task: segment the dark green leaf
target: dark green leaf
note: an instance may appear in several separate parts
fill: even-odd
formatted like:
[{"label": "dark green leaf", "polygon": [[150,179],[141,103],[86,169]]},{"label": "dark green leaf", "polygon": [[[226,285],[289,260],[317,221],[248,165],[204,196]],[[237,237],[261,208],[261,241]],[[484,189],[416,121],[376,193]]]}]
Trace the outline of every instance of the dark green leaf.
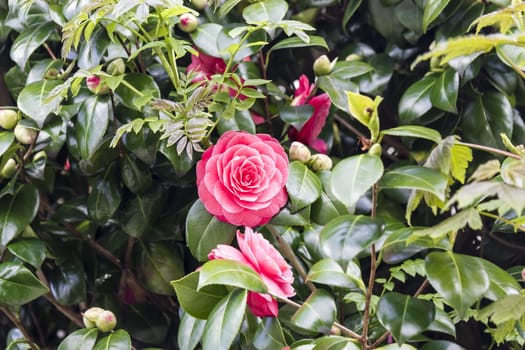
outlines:
[{"label": "dark green leaf", "polygon": [[105,134],[109,123],[111,109],[109,99],[97,95],[93,95],[84,101],[79,111],[75,125],[75,133],[78,145],[79,152],[82,159],[90,159],[103,140]]},{"label": "dark green leaf", "polygon": [[487,273],[490,281],[490,285],[485,295],[485,297],[491,300],[497,300],[509,294],[518,294],[521,289],[520,285],[513,276],[493,263],[482,258],[480,261],[484,269]]},{"label": "dark green leaf", "polygon": [[380,322],[386,329],[390,331],[397,343],[402,343],[427,329],[434,319],[435,314],[434,305],[431,301],[414,298],[410,296],[394,292],[385,294],[381,297],[377,305],[377,315]]},{"label": "dark green leaf", "polygon": [[106,337],[98,341],[93,349],[94,350],[131,350],[131,339],[129,335],[126,331],[120,329],[110,334]]},{"label": "dark green leaf", "polygon": [[328,45],[323,37],[313,35],[308,37],[310,38],[309,44],[299,38],[294,36],[294,37],[287,38],[280,41],[274,45],[270,48],[269,52],[281,49],[292,48],[296,48],[314,46],[319,46],[328,49]]},{"label": "dark green leaf", "polygon": [[240,37],[232,38],[230,32],[238,27],[234,25],[230,25],[226,27],[223,27],[217,36],[217,48],[222,58],[227,62],[234,53],[234,62],[240,62],[245,58],[254,54],[260,50],[264,45],[266,38],[266,33],[263,31],[259,31],[253,32],[248,38],[245,43],[240,42]]},{"label": "dark green leaf", "polygon": [[304,105],[296,106],[284,106],[280,109],[279,114],[281,119],[285,122],[290,124],[299,130],[304,124],[312,115],[314,111],[314,107],[308,104]]},{"label": "dark green leaf", "polygon": [[205,326],[202,338],[202,346],[203,350],[229,349],[238,333],[243,320],[246,309],[247,291],[239,289],[234,289],[231,293],[220,301],[212,311]]},{"label": "dark green leaf", "polygon": [[294,211],[301,209],[316,201],[320,197],[322,185],[318,177],[307,167],[303,164],[297,161],[295,161],[289,164],[289,175],[287,181],[286,186]]},{"label": "dark green leaf", "polygon": [[33,52],[45,42],[54,33],[55,23],[51,22],[43,23],[25,30],[19,35],[16,38],[11,47],[10,55],[11,59],[19,65],[23,69],[25,70],[26,64]]},{"label": "dark green leaf", "polygon": [[97,224],[104,224],[112,217],[120,205],[122,198],[122,188],[120,181],[117,164],[118,163],[114,162],[109,164],[102,177],[98,179],[89,195],[87,205],[89,214]]},{"label": "dark green leaf", "polygon": [[139,160],[135,159],[128,155],[125,155],[121,160],[121,175],[122,181],[127,188],[133,193],[140,194],[149,189],[152,183],[152,175],[150,170],[148,166]]},{"label": "dark green leaf", "polygon": [[127,305],[123,310],[122,318],[118,318],[124,323],[121,327],[126,329],[131,334],[133,334],[133,338],[146,343],[160,344],[165,340],[169,330],[170,322],[170,318],[164,313],[162,309],[155,305],[142,303],[143,304],[135,303]]},{"label": "dark green leaf", "polygon": [[46,244],[41,240],[37,238],[21,238],[11,242],[7,247],[11,253],[18,257],[24,261],[30,264],[36,268],[40,268],[41,265],[45,259],[46,255]]},{"label": "dark green leaf", "polygon": [[425,344],[420,350],[464,350],[466,349],[457,344],[446,340],[434,340]]},{"label": "dark green leaf", "polygon": [[197,29],[190,34],[191,38],[193,42],[204,54],[215,57],[220,57],[220,53],[217,47],[217,38],[219,34],[223,27],[221,25],[213,23],[205,23],[198,26]]},{"label": "dark green leaf", "polygon": [[259,325],[254,335],[253,340],[253,346],[258,350],[270,350],[281,349],[286,347],[286,341],[283,330],[278,319],[279,318],[266,317]]},{"label": "dark green leaf", "polygon": [[389,129],[383,130],[382,129],[381,134],[388,135],[407,137],[413,137],[427,139],[436,143],[440,143],[442,139],[439,131],[429,128],[421,126],[415,125],[405,125]]},{"label": "dark green leaf", "polygon": [[22,265],[11,262],[0,263],[0,304],[5,304],[15,306],[23,305],[47,293],[48,291],[47,287],[34,276],[31,271],[26,268]]},{"label": "dark green leaf", "polygon": [[457,106],[456,106],[459,89],[459,74],[454,69],[450,68],[442,73],[435,82],[431,89],[430,96],[430,100],[433,106],[445,111],[452,113],[457,114]]},{"label": "dark green leaf", "polygon": [[106,33],[105,29],[101,27],[95,31],[89,40],[83,40],[79,48],[78,67],[87,70],[95,67],[100,64],[100,62],[109,45],[110,41]]},{"label": "dark green leaf", "polygon": [[423,32],[426,32],[429,26],[443,11],[450,1],[451,0],[428,0],[425,5],[423,17]]},{"label": "dark green leaf", "polygon": [[12,143],[14,139],[14,133],[10,131],[0,131],[0,156],[1,156],[8,150]]},{"label": "dark green leaf", "polygon": [[239,262],[231,260],[211,260],[204,264],[199,271],[199,277],[198,290],[210,285],[226,285],[263,293],[267,292],[267,288],[264,282],[258,274],[251,268]]},{"label": "dark green leaf", "polygon": [[[124,82],[119,85],[115,92],[120,98],[122,102],[126,107],[140,111],[144,106],[154,98],[160,98],[160,93],[159,88],[154,80],[151,76],[138,73],[130,73],[125,75]],[[132,86],[134,88],[130,88],[128,85]]]},{"label": "dark green leaf", "polygon": [[62,84],[62,81],[58,80],[41,80],[25,86],[20,93],[17,100],[17,106],[23,113],[36,122],[39,128],[43,127],[45,120],[49,114],[55,112],[58,108],[63,98],[60,95],[53,98],[49,102],[48,99],[51,91],[56,87]]},{"label": "dark green leaf", "polygon": [[382,247],[383,257],[384,261],[389,264],[397,264],[423,250],[435,247],[446,249],[448,246],[446,243],[442,242],[437,243],[429,237],[425,236],[420,236],[414,237],[413,233],[420,229],[417,227],[406,227],[395,231],[387,237]]},{"label": "dark green leaf", "polygon": [[433,87],[437,79],[437,75],[429,75],[411,85],[403,94],[399,103],[399,118],[401,124],[409,124],[421,117],[432,108],[432,103],[430,97],[433,90]]},{"label": "dark green leaf", "polygon": [[343,29],[345,29],[349,21],[353,15],[357,10],[361,4],[363,0],[353,0],[349,1],[345,9],[343,16],[342,25]]},{"label": "dark green leaf", "polygon": [[191,350],[195,349],[197,345],[200,341],[206,324],[206,320],[197,319],[193,317],[187,313],[183,313],[180,322],[178,329],[177,340],[178,345],[181,350]]},{"label": "dark green leaf", "polygon": [[242,15],[245,20],[247,24],[255,24],[264,22],[277,23],[281,21],[284,17],[288,9],[288,5],[286,1],[282,0],[265,0],[258,2],[254,3],[244,8]]},{"label": "dark green leaf", "polygon": [[75,331],[67,336],[59,345],[58,350],[92,350],[96,342],[98,334],[97,328],[84,328]]},{"label": "dark green leaf", "polygon": [[358,85],[347,78],[343,78],[335,74],[330,74],[318,77],[317,83],[318,87],[327,93],[330,98],[331,102],[337,107],[342,110],[348,112],[348,107],[346,91],[358,91]]},{"label": "dark green leaf", "polygon": [[404,166],[386,172],[380,182],[380,188],[397,189],[410,189],[426,191],[436,195],[439,199],[444,200],[445,198],[445,191],[447,187],[448,180],[447,176],[436,170],[418,166]]},{"label": "dark green leaf", "polygon": [[70,305],[85,301],[86,299],[86,275],[82,262],[79,257],[74,255],[62,260],[60,265],[55,267],[46,274],[51,292],[56,300],[63,305]]},{"label": "dark green leaf", "polygon": [[133,237],[141,237],[146,234],[150,228],[150,225],[157,219],[160,214],[160,209],[162,205],[163,193],[163,188],[159,185],[153,185],[149,190],[142,194],[133,197],[124,202],[121,212],[120,219],[122,230]]},{"label": "dark green leaf", "polygon": [[326,336],[318,338],[314,341],[315,346],[311,348],[309,347],[306,349],[317,350],[357,350],[361,348],[350,339],[345,337],[339,336]]},{"label": "dark green leaf", "polygon": [[328,334],[331,329],[336,316],[336,305],[332,296],[326,291],[322,289],[317,289],[310,295],[300,308],[296,311],[291,320],[293,324],[301,328],[317,332]]},{"label": "dark green leaf", "polygon": [[32,221],[36,215],[39,207],[39,195],[37,189],[31,185],[23,185],[18,188],[14,194],[3,197],[0,201],[0,247],[3,248],[15,237],[23,231]]},{"label": "dark green leaf", "polygon": [[361,287],[356,284],[354,280],[343,271],[342,267],[333,260],[329,258],[326,258],[319,261],[312,266],[309,271],[306,280],[321,284],[349,289],[356,289]]}]

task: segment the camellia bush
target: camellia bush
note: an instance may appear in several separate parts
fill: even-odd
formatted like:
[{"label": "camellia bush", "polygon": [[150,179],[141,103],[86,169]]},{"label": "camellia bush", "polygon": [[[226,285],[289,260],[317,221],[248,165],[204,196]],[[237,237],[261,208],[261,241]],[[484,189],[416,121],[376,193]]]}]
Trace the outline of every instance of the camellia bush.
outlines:
[{"label": "camellia bush", "polygon": [[192,0],[0,0],[0,347],[12,350],[41,349],[78,350],[126,349],[391,350],[522,349],[525,344],[525,302],[523,266],[525,262],[525,121],[525,3],[512,0]]}]

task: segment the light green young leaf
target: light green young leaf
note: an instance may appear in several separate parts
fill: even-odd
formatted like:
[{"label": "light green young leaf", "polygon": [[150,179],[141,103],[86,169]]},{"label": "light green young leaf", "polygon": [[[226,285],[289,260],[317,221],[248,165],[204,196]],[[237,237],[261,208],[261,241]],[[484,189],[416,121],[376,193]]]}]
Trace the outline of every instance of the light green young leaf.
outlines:
[{"label": "light green young leaf", "polygon": [[479,319],[486,322],[490,319],[494,324],[499,325],[508,321],[516,321],[521,319],[525,314],[525,295],[514,294],[512,295],[507,295],[487,306],[481,310],[478,316]]},{"label": "light green young leaf", "polygon": [[450,1],[451,0],[428,0],[425,5],[423,16],[423,32],[426,32],[429,26],[443,11]]}]

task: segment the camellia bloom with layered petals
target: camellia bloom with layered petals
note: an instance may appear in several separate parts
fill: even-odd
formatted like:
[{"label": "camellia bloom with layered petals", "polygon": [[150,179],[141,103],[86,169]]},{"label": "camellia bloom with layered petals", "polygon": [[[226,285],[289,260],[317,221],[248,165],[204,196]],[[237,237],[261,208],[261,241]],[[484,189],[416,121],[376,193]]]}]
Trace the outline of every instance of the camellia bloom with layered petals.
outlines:
[{"label": "camellia bloom with layered petals", "polygon": [[323,140],[318,138],[319,135],[326,122],[331,104],[328,94],[324,93],[308,99],[314,88],[314,84],[310,84],[309,80],[305,75],[301,75],[299,79],[299,86],[295,91],[291,106],[299,106],[307,103],[314,108],[312,115],[305,123],[301,129],[299,130],[292,126],[289,131],[289,138],[293,141],[298,141],[311,147],[321,153],[327,153],[328,148],[326,144]]},{"label": "camellia bloom with layered petals", "polygon": [[247,303],[252,313],[257,316],[263,317],[267,316],[276,317],[278,314],[278,307],[277,302],[272,296],[276,296],[283,299],[294,296],[295,292],[292,285],[294,279],[293,274],[289,266],[277,250],[259,233],[255,232],[250,228],[246,226],[244,235],[238,229],[237,234],[237,240],[239,249],[226,245],[219,245],[209,253],[208,257],[210,260],[219,259],[233,260],[243,264],[253,269],[261,278],[265,283],[268,289],[269,294],[264,294],[250,291],[248,294]]},{"label": "camellia bloom with layered petals", "polygon": [[251,134],[241,131],[228,131],[221,136],[216,144],[206,150],[197,164],[196,171],[196,179],[199,197],[206,209],[220,220],[239,226],[248,226],[253,227],[267,223],[286,203],[288,199],[287,193],[284,187],[288,177],[288,159],[284,150],[277,140],[266,134]]}]

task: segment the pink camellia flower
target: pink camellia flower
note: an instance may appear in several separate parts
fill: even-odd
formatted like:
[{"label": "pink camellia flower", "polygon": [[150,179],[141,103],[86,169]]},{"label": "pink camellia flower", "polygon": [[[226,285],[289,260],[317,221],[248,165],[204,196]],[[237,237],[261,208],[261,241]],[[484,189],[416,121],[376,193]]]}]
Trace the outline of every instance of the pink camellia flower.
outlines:
[{"label": "pink camellia flower", "polygon": [[319,135],[326,122],[331,104],[329,97],[325,92],[310,99],[308,99],[314,88],[314,84],[310,85],[308,78],[304,75],[301,75],[299,79],[299,85],[294,94],[294,98],[291,104],[293,106],[299,106],[307,103],[313,107],[314,109],[312,116],[308,119],[300,130],[298,130],[292,126],[289,131],[289,138],[293,141],[298,141],[311,147],[321,153],[327,153],[328,148],[325,142],[318,138]]},{"label": "pink camellia flower", "polygon": [[250,291],[248,294],[247,303],[252,313],[257,316],[263,317],[268,316],[275,317],[278,313],[277,301],[271,296],[276,296],[280,298],[286,298],[296,295],[292,286],[293,280],[293,274],[289,266],[277,250],[259,233],[255,232],[250,228],[246,226],[244,235],[237,229],[237,240],[239,249],[226,245],[219,245],[209,253],[208,257],[210,260],[217,259],[222,259],[233,260],[243,264],[253,269],[261,278],[265,283],[268,289],[269,294],[263,294]]},{"label": "pink camellia flower", "polygon": [[198,74],[194,77],[193,82],[196,82],[210,79],[213,75],[218,74],[224,73],[226,68],[226,64],[223,59],[199,53],[199,56],[191,55],[191,63],[187,67],[187,72],[191,71]]},{"label": "pink camellia flower", "polygon": [[286,203],[288,199],[285,187],[288,175],[288,159],[284,150],[277,140],[266,134],[251,134],[241,131],[228,131],[219,138],[216,144],[205,151],[196,168],[196,179],[199,197],[206,209],[220,220],[239,226],[248,226],[253,227],[267,223]]}]

